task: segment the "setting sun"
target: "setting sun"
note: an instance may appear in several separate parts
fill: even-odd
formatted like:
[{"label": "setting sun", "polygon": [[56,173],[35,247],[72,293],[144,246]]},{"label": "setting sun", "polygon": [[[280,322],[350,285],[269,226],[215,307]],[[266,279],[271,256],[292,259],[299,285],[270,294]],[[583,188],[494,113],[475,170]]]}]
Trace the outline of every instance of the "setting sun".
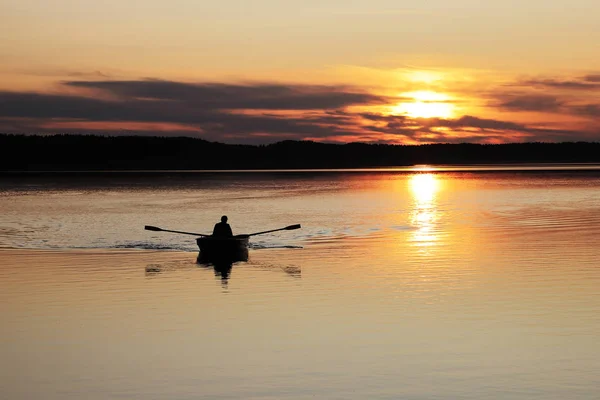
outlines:
[{"label": "setting sun", "polygon": [[415,118],[451,118],[454,114],[454,105],[449,102],[450,99],[448,95],[430,91],[418,91],[416,92],[403,93],[402,96],[406,98],[413,99],[413,101],[408,101],[402,102],[392,108],[392,113],[406,115]]}]

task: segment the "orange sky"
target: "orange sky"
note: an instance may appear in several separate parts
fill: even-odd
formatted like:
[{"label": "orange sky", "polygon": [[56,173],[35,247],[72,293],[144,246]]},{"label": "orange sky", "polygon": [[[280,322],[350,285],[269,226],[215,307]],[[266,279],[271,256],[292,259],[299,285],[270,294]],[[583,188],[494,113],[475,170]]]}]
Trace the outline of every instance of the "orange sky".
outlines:
[{"label": "orange sky", "polygon": [[426,2],[309,0],[293,3],[272,0],[201,2],[191,0],[145,1],[4,0],[0,5],[0,18],[5,34],[0,42],[0,133],[84,133],[186,135],[230,143],[268,143],[291,138],[336,142],[364,141],[393,143],[567,141],[600,141],[600,30],[597,20],[600,4],[590,0],[556,1],[514,1],[434,0]]}]

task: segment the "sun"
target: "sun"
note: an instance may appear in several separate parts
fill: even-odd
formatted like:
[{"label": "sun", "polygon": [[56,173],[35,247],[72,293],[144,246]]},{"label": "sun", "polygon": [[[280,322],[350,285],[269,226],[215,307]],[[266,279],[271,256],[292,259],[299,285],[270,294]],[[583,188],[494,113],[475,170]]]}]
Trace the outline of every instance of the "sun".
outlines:
[{"label": "sun", "polygon": [[404,93],[400,96],[413,100],[399,103],[391,108],[391,113],[398,115],[406,115],[413,118],[451,118],[454,114],[454,106],[450,101],[450,97],[441,93],[430,91],[417,91],[413,92]]}]

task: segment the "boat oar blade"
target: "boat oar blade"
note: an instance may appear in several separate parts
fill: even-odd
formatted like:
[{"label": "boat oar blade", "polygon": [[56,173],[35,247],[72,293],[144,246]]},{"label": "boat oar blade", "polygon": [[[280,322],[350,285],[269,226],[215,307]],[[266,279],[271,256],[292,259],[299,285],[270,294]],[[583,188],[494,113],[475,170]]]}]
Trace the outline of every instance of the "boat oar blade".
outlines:
[{"label": "boat oar blade", "polygon": [[296,225],[291,225],[284,228],[275,229],[271,230],[253,233],[252,233],[246,236],[253,236],[268,233],[280,231],[285,230],[292,230],[301,228],[301,225],[299,224],[294,224]]},{"label": "boat oar blade", "polygon": [[187,232],[173,230],[163,229],[158,227],[145,225],[145,230],[155,231],[168,232],[182,234],[198,236],[210,236],[208,235],[199,233]]}]

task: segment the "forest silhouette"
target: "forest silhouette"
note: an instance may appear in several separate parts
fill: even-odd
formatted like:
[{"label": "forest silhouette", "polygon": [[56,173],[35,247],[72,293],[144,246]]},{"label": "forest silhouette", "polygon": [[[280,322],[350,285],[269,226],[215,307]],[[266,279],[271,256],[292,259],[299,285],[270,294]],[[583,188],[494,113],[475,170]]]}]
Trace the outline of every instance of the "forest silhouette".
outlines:
[{"label": "forest silhouette", "polygon": [[307,141],[286,141],[265,145],[248,145],[226,144],[187,137],[73,135],[28,135],[0,134],[0,171],[87,171],[110,170],[218,170],[328,168],[361,168],[407,166],[419,164],[463,164],[548,163],[600,163],[600,143],[594,142],[483,144],[464,143],[460,144],[397,145],[360,143],[332,144]]}]

